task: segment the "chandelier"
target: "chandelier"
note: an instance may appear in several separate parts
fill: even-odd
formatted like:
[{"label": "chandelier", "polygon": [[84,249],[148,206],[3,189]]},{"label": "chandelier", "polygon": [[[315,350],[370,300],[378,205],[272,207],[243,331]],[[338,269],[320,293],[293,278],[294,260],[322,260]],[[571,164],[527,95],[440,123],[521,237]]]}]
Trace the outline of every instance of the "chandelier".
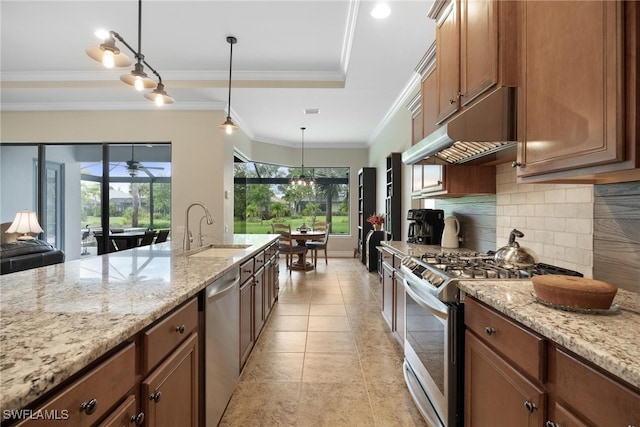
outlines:
[{"label": "chandelier", "polygon": [[[139,91],[147,89],[153,89],[153,91],[144,94],[144,97],[154,102],[158,106],[174,103],[174,99],[166,93],[160,74],[146,61],[141,49],[142,0],[138,1],[138,51],[134,50],[116,31],[109,31],[105,34],[97,34],[104,41],[98,46],[94,46],[86,49],[87,55],[98,62],[100,62],[108,69],[116,67],[125,67],[132,64],[132,60],[119,49],[116,45],[116,40],[119,41],[133,53],[137,62],[131,72],[120,77],[123,82],[134,87]],[[144,70],[145,65],[158,79],[158,83],[148,77]]]},{"label": "chandelier", "polygon": [[302,142],[301,159],[301,171],[299,177],[292,177],[289,183],[290,185],[307,186],[315,186],[316,182],[313,176],[307,178],[304,174],[304,132],[306,129],[305,127],[301,127],[302,139],[301,137]]}]

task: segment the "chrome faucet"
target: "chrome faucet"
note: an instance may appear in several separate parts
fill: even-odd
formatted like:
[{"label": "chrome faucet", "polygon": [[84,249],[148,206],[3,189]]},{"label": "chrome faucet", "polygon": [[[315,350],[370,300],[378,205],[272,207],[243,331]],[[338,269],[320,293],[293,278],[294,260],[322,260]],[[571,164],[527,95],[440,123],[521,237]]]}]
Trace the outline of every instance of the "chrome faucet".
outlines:
[{"label": "chrome faucet", "polygon": [[185,251],[191,250],[191,245],[192,237],[191,233],[189,229],[189,213],[191,208],[196,205],[200,206],[204,209],[207,222],[208,226],[214,223],[214,221],[207,207],[203,203],[199,202],[195,202],[190,204],[186,210],[185,215],[185,232],[183,240],[183,247]]}]

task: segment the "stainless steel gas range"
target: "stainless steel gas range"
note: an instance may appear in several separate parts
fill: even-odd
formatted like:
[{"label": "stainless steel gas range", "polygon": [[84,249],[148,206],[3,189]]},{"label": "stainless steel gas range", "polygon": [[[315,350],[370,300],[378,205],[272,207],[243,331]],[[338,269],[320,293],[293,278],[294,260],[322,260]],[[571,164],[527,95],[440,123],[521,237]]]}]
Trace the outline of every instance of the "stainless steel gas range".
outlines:
[{"label": "stainless steel gas range", "polygon": [[468,252],[444,253],[425,253],[420,257],[408,256],[404,258],[400,269],[404,276],[405,294],[405,349],[404,376],[411,395],[424,418],[433,426],[462,426],[464,422],[464,312],[457,284],[460,280],[510,280],[525,279],[534,275],[551,274],[582,275],[576,272],[545,264],[539,263],[528,269],[511,269],[498,266],[493,259],[493,254]]}]

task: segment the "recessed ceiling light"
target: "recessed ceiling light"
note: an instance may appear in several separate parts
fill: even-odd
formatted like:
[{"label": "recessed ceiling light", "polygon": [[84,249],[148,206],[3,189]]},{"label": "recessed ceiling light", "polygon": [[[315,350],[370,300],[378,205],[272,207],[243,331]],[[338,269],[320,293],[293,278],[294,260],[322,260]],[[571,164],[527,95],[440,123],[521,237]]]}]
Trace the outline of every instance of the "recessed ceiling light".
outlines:
[{"label": "recessed ceiling light", "polygon": [[319,114],[320,110],[316,108],[312,108],[308,109],[304,109],[304,114],[306,115],[315,114]]},{"label": "recessed ceiling light", "polygon": [[377,19],[383,19],[389,16],[391,11],[388,5],[383,3],[380,3],[373,8],[370,15]]}]

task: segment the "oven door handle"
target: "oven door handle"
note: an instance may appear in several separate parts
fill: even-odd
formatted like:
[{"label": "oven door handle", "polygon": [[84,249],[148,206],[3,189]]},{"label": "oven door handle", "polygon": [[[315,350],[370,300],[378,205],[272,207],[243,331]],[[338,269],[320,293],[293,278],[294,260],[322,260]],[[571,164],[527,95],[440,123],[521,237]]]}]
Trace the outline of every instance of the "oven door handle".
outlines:
[{"label": "oven door handle", "polygon": [[405,286],[405,290],[414,301],[423,308],[441,319],[446,320],[449,316],[448,308],[445,304],[440,301],[435,297],[431,295],[426,293],[422,295],[418,295],[412,288],[412,285],[405,277],[404,282]]}]

